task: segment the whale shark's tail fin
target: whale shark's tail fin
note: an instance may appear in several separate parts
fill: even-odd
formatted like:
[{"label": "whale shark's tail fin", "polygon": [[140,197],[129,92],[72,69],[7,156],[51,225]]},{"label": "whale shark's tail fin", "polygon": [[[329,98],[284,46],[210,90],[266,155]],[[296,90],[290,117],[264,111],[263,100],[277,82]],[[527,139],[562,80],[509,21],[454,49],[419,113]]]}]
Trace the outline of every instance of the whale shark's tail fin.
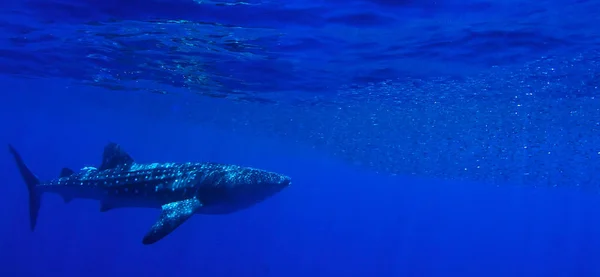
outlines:
[{"label": "whale shark's tail fin", "polygon": [[35,228],[40,207],[41,202],[40,199],[41,199],[36,187],[40,182],[36,176],[31,172],[24,162],[20,155],[12,145],[9,145],[9,150],[14,158],[21,175],[25,182],[27,186],[29,195],[29,203],[30,225],[32,232]]}]

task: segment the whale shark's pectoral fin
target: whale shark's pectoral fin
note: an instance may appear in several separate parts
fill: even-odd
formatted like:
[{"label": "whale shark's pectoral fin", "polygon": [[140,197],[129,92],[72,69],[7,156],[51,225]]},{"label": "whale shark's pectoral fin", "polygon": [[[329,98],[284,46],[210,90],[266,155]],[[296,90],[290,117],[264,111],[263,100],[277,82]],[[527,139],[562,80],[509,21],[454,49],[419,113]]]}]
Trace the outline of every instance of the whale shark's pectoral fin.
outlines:
[{"label": "whale shark's pectoral fin", "polygon": [[162,211],[157,221],[150,229],[143,239],[143,244],[151,244],[158,241],[170,233],[193,215],[202,205],[202,204],[196,197],[166,204],[162,206]]}]

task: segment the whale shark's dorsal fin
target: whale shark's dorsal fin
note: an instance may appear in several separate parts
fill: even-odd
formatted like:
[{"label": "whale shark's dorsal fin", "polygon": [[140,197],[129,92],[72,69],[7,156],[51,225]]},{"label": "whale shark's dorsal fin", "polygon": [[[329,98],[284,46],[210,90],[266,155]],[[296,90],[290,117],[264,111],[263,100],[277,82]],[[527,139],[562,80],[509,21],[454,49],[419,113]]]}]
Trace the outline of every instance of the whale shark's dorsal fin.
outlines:
[{"label": "whale shark's dorsal fin", "polygon": [[[64,167],[66,168],[62,168],[62,169],[59,176],[61,178],[68,177],[76,173],[71,169],[69,168]],[[62,196],[65,203],[70,203],[74,198],[73,196],[67,193],[62,193],[61,196]]]},{"label": "whale shark's dorsal fin", "polygon": [[162,205],[162,210],[159,218],[144,237],[143,240],[143,244],[151,244],[156,242],[163,238],[191,217],[197,210],[203,206],[201,202],[195,197]]},{"label": "whale shark's dorsal fin", "polygon": [[64,169],[63,167],[60,173],[60,176],[58,177],[62,178],[64,177],[68,177],[74,174],[75,173],[72,169],[68,168],[65,167]]},{"label": "whale shark's dorsal fin", "polygon": [[105,146],[101,165],[99,169],[100,170],[113,169],[119,167],[129,166],[135,161],[125,151],[121,149],[120,145],[111,142]]}]

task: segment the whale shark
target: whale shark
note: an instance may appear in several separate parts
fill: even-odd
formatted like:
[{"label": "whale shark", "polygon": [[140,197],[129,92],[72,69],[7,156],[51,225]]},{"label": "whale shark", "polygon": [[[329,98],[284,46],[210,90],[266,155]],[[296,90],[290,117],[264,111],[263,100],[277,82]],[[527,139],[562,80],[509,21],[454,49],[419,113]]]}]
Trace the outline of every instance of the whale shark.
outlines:
[{"label": "whale shark", "polygon": [[100,167],[85,167],[78,172],[68,168],[62,169],[58,178],[41,182],[27,166],[21,156],[13,146],[9,144],[9,150],[27,187],[29,198],[29,207],[30,229],[34,232],[40,208],[42,194],[47,192],[59,194],[66,204],[76,198],[91,199],[100,201],[100,211],[105,212],[113,209],[131,207],[160,208],[161,212],[154,224],[142,239],[142,243],[146,245],[155,243],[171,233],[194,214],[227,214],[250,207],[278,193],[291,184],[291,178],[282,174],[254,168],[228,164],[210,163],[138,163],[116,143],[110,142],[104,148]]}]

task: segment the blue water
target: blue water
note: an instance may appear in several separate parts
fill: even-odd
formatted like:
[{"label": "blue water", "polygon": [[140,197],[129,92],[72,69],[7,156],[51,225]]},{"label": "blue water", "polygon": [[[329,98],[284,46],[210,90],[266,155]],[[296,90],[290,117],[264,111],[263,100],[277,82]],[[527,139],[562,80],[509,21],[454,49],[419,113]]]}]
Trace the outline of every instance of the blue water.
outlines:
[{"label": "blue water", "polygon": [[56,178],[63,167],[77,168],[99,165],[103,146],[111,140],[120,143],[138,162],[212,161],[258,167],[291,175],[294,185],[255,207],[226,216],[195,216],[166,238],[148,247],[140,241],[159,214],[157,209],[124,209],[100,213],[97,201],[76,200],[66,205],[58,195],[44,195],[36,232],[29,231],[26,189],[8,152],[0,156],[2,188],[0,195],[0,276],[395,276],[600,276],[600,197],[598,191],[600,164],[600,28],[600,1],[581,1],[335,0],[248,1],[138,0],[111,1],[81,0],[8,0],[0,2],[0,144],[14,144],[40,179]]}]

